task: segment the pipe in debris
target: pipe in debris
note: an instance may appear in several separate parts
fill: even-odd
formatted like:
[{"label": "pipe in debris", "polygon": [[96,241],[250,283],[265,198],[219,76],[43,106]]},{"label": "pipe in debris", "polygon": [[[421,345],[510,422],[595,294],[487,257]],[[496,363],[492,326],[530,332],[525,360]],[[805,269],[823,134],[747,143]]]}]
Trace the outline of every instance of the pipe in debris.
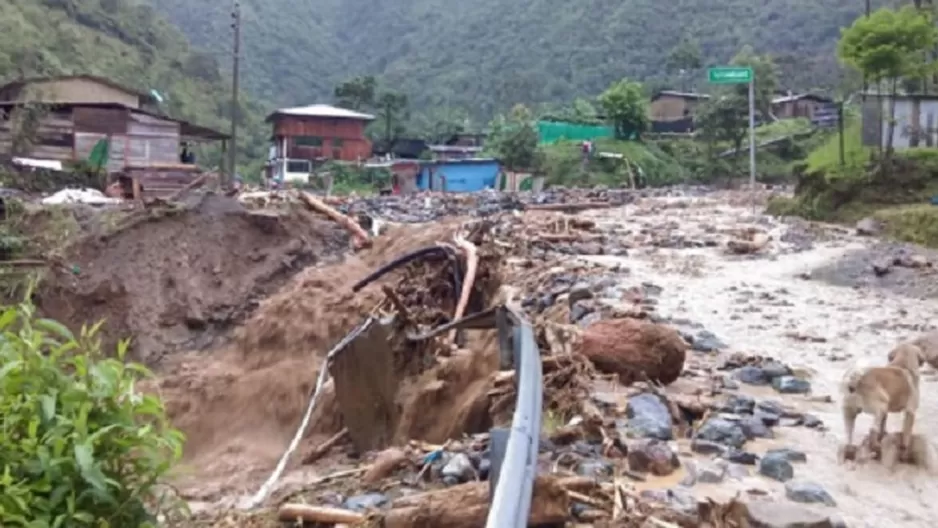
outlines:
[{"label": "pipe in debris", "polygon": [[[352,292],[357,292],[386,274],[412,261],[435,254],[446,256],[452,260],[455,258],[453,250],[444,246],[432,246],[423,248],[397,258],[379,268],[352,286]],[[460,291],[461,284],[458,268],[458,259],[454,268],[454,278],[456,291]]]},{"label": "pipe in debris", "polygon": [[[456,236],[455,241],[456,245],[462,249],[466,256],[467,266],[465,279],[463,282],[460,295],[453,318],[455,320],[459,320],[462,316],[466,309],[474,282],[478,263],[478,256],[476,246],[461,236]],[[455,340],[455,331],[452,336]]]}]

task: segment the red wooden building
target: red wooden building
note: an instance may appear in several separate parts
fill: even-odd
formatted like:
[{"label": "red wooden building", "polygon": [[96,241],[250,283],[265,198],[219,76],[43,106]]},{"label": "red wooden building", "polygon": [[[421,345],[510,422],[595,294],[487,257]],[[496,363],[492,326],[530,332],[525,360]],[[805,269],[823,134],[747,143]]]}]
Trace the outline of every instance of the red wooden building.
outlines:
[{"label": "red wooden building", "polygon": [[281,109],[271,114],[267,119],[273,126],[273,138],[276,160],[305,159],[313,162],[329,160],[350,161],[363,161],[371,156],[372,144],[365,135],[365,127],[374,120],[374,116],[323,104],[309,106]]}]

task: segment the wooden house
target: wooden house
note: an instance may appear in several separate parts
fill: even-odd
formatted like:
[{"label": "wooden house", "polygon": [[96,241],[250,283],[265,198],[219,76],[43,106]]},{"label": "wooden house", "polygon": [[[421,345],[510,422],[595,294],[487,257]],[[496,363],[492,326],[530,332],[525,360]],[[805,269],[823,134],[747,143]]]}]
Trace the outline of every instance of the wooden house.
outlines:
[{"label": "wooden house", "polygon": [[661,122],[679,121],[694,117],[696,108],[703,102],[709,99],[710,95],[688,92],[683,92],[664,90],[656,93],[651,97],[649,108],[649,116],[651,120]]},{"label": "wooden house", "polygon": [[180,143],[225,140],[229,136],[216,131],[164,116],[154,111],[155,103],[150,96],[130,90],[105,79],[89,76],[72,76],[17,81],[0,87],[0,156],[15,156],[59,161],[64,163],[88,160],[93,149],[102,140],[107,140],[109,153],[106,169],[107,173],[122,173],[141,183],[144,189],[156,193],[177,188],[191,180],[200,170],[196,165],[180,163]]},{"label": "wooden house", "polygon": [[374,116],[324,104],[317,104],[309,106],[280,109],[268,116],[267,121],[272,124],[272,134],[275,150],[275,160],[304,159],[313,162],[332,160],[351,162],[364,161],[372,155],[372,144],[365,134],[365,127],[374,120]]},{"label": "wooden house", "polygon": [[830,98],[811,93],[795,94],[788,92],[787,94],[773,98],[771,103],[772,107],[772,113],[780,119],[806,118],[812,121],[816,121],[819,114],[828,114],[834,101]]},{"label": "wooden house", "polygon": [[153,96],[128,88],[108,79],[90,75],[65,76],[22,79],[0,86],[0,103],[16,103],[25,104],[33,102],[68,104],[101,104],[108,103],[119,104],[127,108],[156,111],[156,102]]}]

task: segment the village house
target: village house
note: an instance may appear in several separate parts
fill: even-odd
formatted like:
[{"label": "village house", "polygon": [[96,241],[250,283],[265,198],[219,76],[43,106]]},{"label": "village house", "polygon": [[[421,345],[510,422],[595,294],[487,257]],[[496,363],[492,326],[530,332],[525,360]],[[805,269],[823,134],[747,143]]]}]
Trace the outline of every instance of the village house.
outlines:
[{"label": "village house", "polygon": [[708,100],[710,96],[706,94],[663,90],[653,94],[649,107],[649,116],[652,121],[679,121],[695,115],[695,110],[701,102]]},{"label": "village house", "polygon": [[864,94],[862,108],[862,142],[864,146],[875,147],[886,147],[889,141],[891,99],[895,98],[894,128],[892,135],[892,145],[895,150],[904,150],[909,148],[938,146],[938,94],[903,94],[891,95],[872,92]]},{"label": "village house", "polygon": [[827,118],[833,104],[833,100],[827,97],[810,93],[794,94],[790,91],[785,94],[774,98],[771,103],[772,107],[772,113],[780,119],[806,118],[814,122],[823,118]]},{"label": "village house", "polygon": [[186,142],[226,140],[228,136],[216,131],[164,116],[156,111],[156,102],[153,97],[91,75],[20,80],[0,86],[0,156],[29,158],[70,163],[88,160],[95,146],[104,140],[108,146],[107,162],[104,168],[108,173],[122,172],[136,178],[143,188],[154,192],[169,191],[192,179],[199,170],[193,163],[181,163],[181,145]]}]

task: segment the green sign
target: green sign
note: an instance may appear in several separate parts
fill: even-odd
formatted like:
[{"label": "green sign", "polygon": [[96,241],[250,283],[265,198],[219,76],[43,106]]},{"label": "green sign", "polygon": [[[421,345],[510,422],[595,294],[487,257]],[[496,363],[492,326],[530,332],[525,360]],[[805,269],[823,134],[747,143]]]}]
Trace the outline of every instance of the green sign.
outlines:
[{"label": "green sign", "polygon": [[749,67],[715,67],[708,69],[708,79],[710,83],[717,84],[743,84],[750,83],[753,79],[753,70]]}]

